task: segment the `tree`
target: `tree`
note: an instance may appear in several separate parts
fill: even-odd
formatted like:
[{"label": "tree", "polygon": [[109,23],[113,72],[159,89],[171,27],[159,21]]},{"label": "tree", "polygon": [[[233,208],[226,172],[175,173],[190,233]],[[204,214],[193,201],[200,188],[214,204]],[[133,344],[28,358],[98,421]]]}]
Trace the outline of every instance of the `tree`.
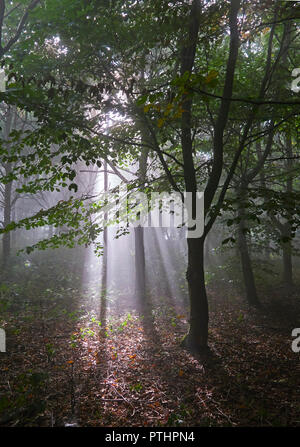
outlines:
[{"label": "tree", "polygon": [[[24,163],[22,170],[28,177],[37,171],[44,176],[24,189],[32,193],[68,187],[76,192],[76,170],[74,166],[79,160],[88,164],[105,161],[113,171],[140,161],[139,181],[157,190],[164,188],[182,193],[187,190],[193,194],[193,209],[190,217],[195,217],[196,194],[200,187],[204,189],[205,227],[202,237],[188,240],[188,267],[187,276],[190,298],[190,328],[183,345],[195,351],[206,350],[208,335],[208,307],[204,276],[204,242],[222,210],[228,189],[232,184],[241,157],[247,147],[255,141],[258,123],[264,122],[264,132],[269,136],[281,120],[287,121],[298,103],[293,98],[278,102],[271,81],[282,52],[279,44],[277,53],[272,50],[276,29],[282,29],[282,21],[294,19],[288,7],[275,5],[266,12],[264,3],[245,2],[243,11],[238,0],[216,5],[196,0],[189,2],[113,2],[60,2],[60,10],[54,1],[33,18],[30,37],[20,45],[31,48],[21,61],[28,80],[23,89],[18,77],[21,69],[17,53],[12,54],[18,79],[5,96],[7,101],[34,112],[39,124],[38,130],[23,140],[32,147],[31,157],[37,162],[34,166]],[[61,241],[69,244],[93,242],[102,229],[94,223],[88,223],[92,214],[101,208],[100,204],[84,210],[83,200],[72,198],[17,224],[17,226],[43,225],[55,220],[70,226],[70,232],[61,235]],[[251,38],[254,42],[252,55],[259,69],[252,84],[243,78],[243,64],[248,68],[246,49],[251,46]],[[107,132],[105,125],[107,114],[115,115],[117,122]],[[272,26],[266,33],[267,45],[257,45],[266,26],[265,21]],[[145,168],[147,158],[155,163],[155,175]],[[240,221],[247,219],[240,205]],[[97,112],[91,119],[88,112],[92,110]],[[129,184],[138,190],[138,181]],[[60,147],[56,150],[50,145],[54,142]],[[259,159],[253,168],[262,166]],[[34,45],[37,41],[44,53]],[[39,247],[49,246],[45,240]],[[36,73],[36,65],[42,74]],[[53,245],[60,243],[57,237]],[[292,109],[284,112],[287,105]],[[141,239],[136,245],[142,247]],[[38,142],[38,150],[33,149]]]}]

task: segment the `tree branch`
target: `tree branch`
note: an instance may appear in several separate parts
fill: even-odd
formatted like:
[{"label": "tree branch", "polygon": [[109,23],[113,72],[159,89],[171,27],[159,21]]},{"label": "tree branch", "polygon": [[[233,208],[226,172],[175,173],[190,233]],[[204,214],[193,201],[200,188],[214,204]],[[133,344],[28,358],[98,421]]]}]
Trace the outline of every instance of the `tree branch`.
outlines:
[{"label": "tree branch", "polygon": [[0,57],[2,57],[5,53],[9,51],[12,46],[19,38],[26,24],[30,11],[32,11],[40,2],[40,0],[33,0],[28,6],[25,11],[25,12],[20,20],[16,31],[14,36],[8,42],[5,47],[0,49]]},{"label": "tree branch", "polygon": [[[223,138],[224,130],[228,120],[230,105],[230,101],[222,99],[215,127],[214,131],[213,152],[213,160],[212,171],[205,189],[204,200],[205,215],[207,214],[212,202],[219,183],[223,168],[223,153],[224,145]],[[239,34],[237,21],[237,17],[240,6],[240,0],[231,0],[230,15],[229,19],[230,27],[230,46],[229,55],[227,63],[225,82],[222,96],[225,98],[231,98],[232,96],[234,77],[239,45]]]},{"label": "tree branch", "polygon": [[257,105],[300,105],[300,101],[287,101],[265,100],[253,99],[242,98],[226,97],[219,95],[213,94],[200,89],[191,88],[192,91],[211,97],[218,99],[231,102],[242,102]]}]

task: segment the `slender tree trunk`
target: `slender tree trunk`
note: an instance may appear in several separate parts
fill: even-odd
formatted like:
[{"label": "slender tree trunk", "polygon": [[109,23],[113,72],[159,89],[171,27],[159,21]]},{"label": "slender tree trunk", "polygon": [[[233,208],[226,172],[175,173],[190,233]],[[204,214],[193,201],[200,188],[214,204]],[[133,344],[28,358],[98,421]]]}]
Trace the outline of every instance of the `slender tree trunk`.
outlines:
[{"label": "slender tree trunk", "polygon": [[[144,308],[145,303],[146,299],[146,282],[145,259],[144,232],[144,228],[140,226],[134,228],[135,254],[135,294],[138,305],[141,304],[140,308]],[[147,165],[147,161],[148,157],[149,149],[145,146],[142,150],[139,161],[139,173],[138,177],[140,185],[144,184],[146,179]],[[142,143],[148,144],[148,133],[141,123]]]},{"label": "slender tree trunk", "polygon": [[290,240],[282,244],[283,262],[283,282],[285,286],[288,291],[291,291],[294,285],[293,278],[293,273],[292,252],[292,244]]},{"label": "slender tree trunk", "polygon": [[[4,185],[4,228],[11,222],[11,214],[12,202],[11,198],[12,190],[12,182],[10,182]],[[11,130],[13,127],[13,117],[16,118],[16,114],[14,114],[14,109],[10,105],[7,110],[3,135],[6,142],[8,141]],[[10,256],[11,246],[11,232],[3,233],[3,243],[2,241],[3,249],[3,266],[7,265]],[[11,171],[11,165],[8,163],[5,167],[5,174],[8,175]],[[9,146],[7,142],[7,147],[9,151]]]},{"label": "slender tree trunk", "polygon": [[204,255],[205,263],[205,267],[208,268],[212,266],[212,255],[211,251],[212,247],[211,242],[211,236],[210,238],[211,233],[208,233],[204,245],[204,249],[205,257]]},{"label": "slender tree trunk", "polygon": [[143,304],[145,301],[146,295],[145,262],[144,237],[144,228],[139,226],[134,229],[135,251],[135,282],[136,288],[135,292],[136,294],[137,302]]},{"label": "slender tree trunk", "polygon": [[240,255],[244,282],[247,301],[249,305],[258,307],[260,304],[259,299],[257,293],[254,275],[249,250],[246,234],[247,225],[246,224],[244,203],[245,204],[247,200],[247,195],[246,184],[238,193],[241,200],[238,211],[238,216],[240,220],[238,226],[238,247]]},{"label": "slender tree trunk", "polygon": [[208,306],[206,290],[204,274],[204,238],[194,239],[189,238],[187,241],[188,245],[188,260],[187,279],[189,291],[190,305],[190,324],[189,331],[183,341],[183,346],[193,351],[207,350],[208,332],[208,325],[209,319],[208,310]]},{"label": "slender tree trunk", "polygon": [[[16,201],[14,201],[13,205],[12,203],[11,216],[11,221],[16,221]],[[15,249],[16,245],[16,230],[11,233],[11,249]]]},{"label": "slender tree trunk", "polygon": [[[106,212],[104,215],[103,242],[103,256],[102,263],[101,286],[100,312],[99,318],[101,323],[101,333],[105,333],[106,322],[107,300],[107,274],[108,252],[108,229],[106,224],[108,216]],[[108,189],[108,182],[107,163],[105,160],[103,164],[104,176],[104,192],[107,193]]]},{"label": "slender tree trunk", "polygon": [[[193,351],[201,351],[207,349],[208,335],[208,307],[205,283],[204,278],[204,237],[202,238],[187,238],[188,252],[188,258],[187,279],[189,292],[190,306],[190,326],[187,334],[183,341],[183,346]],[[184,174],[186,191],[192,194],[192,218],[195,219],[197,186],[197,182],[193,156],[193,144],[191,132],[192,98],[191,94],[183,98],[183,111],[181,122],[181,141],[184,166]],[[200,23],[201,4],[199,0],[194,0],[191,7],[191,12],[189,30],[189,46],[182,48],[181,59],[181,75],[187,72],[191,73],[193,68],[197,45],[198,34]]]},{"label": "slender tree trunk", "polygon": [[[6,227],[11,221],[11,199],[12,183],[10,182],[5,185],[4,200],[4,227]],[[8,232],[3,234],[3,265],[6,266],[8,262],[10,256],[11,248],[11,233],[10,231]]]},{"label": "slender tree trunk", "polygon": [[[165,280],[159,282],[159,289],[161,294],[165,295],[166,299],[170,299],[172,293],[169,286],[168,276],[168,272],[164,264],[163,252],[166,248],[162,236],[162,229],[148,228],[147,231],[147,235],[152,237],[148,241],[151,245],[151,249],[153,258],[157,269],[157,279],[161,279],[165,278]],[[176,271],[180,271],[177,268]]]},{"label": "slender tree trunk", "polygon": [[[293,279],[293,274],[292,253],[293,249],[291,237],[291,226],[289,221],[282,222],[278,217],[272,216],[272,221],[274,225],[280,233],[280,235],[284,242],[281,242],[282,256],[283,270],[282,281],[289,292],[292,289],[294,284]],[[293,184],[293,177],[292,173],[293,169],[293,153],[291,136],[288,132],[286,135],[286,154],[287,158],[286,163],[287,172],[286,189],[286,193],[292,194],[294,189]],[[289,212],[287,217],[292,218]]]},{"label": "slender tree trunk", "polygon": [[[293,288],[294,284],[293,277],[292,248],[292,240],[288,240],[285,242],[281,242],[282,256],[283,271],[282,278],[283,283],[289,292]],[[290,225],[287,223],[283,224],[279,219],[273,216],[272,219],[273,225],[276,227],[280,234],[281,238],[291,238],[291,232]]]},{"label": "slender tree trunk", "polygon": [[[283,281],[288,290],[291,290],[293,287],[293,278],[292,255],[292,241],[288,240],[282,244],[283,258]],[[287,157],[286,164],[288,172],[288,176],[286,185],[286,189],[287,193],[292,194],[293,192],[293,178],[292,174],[293,166],[293,151],[292,140],[290,132],[287,132],[286,137],[286,151]],[[283,227],[283,236],[291,237],[291,225],[287,222]]]},{"label": "slender tree trunk", "polygon": [[[101,332],[105,332],[106,323],[107,303],[107,264],[108,260],[107,245],[107,234],[108,233],[104,234],[104,250],[102,262],[101,284],[100,308],[100,313],[99,317],[101,324]],[[107,229],[103,231],[107,231]]]},{"label": "slender tree trunk", "polygon": [[249,253],[248,245],[246,236],[244,231],[245,227],[243,219],[239,224],[238,233],[238,245],[241,261],[244,282],[247,302],[252,306],[259,306],[259,301],[257,293],[254,275],[252,265],[251,259]]}]

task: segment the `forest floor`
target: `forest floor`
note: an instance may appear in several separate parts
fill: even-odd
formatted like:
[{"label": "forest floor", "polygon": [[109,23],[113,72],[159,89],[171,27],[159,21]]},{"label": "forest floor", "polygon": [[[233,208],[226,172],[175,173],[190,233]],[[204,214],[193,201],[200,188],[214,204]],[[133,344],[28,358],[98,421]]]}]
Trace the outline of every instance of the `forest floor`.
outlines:
[{"label": "forest floor", "polygon": [[[264,291],[263,308],[259,311],[250,311],[230,285],[209,287],[210,317],[209,341],[212,356],[199,360],[180,347],[180,342],[188,327],[187,309],[164,298],[153,300],[148,317],[131,310],[122,311],[127,307],[125,294],[114,311],[102,309],[98,315],[91,303],[101,299],[92,287],[84,292],[73,286],[48,288],[40,282],[29,281],[27,293],[23,288],[22,301],[15,289],[15,298],[18,302],[4,300],[7,295],[12,293],[13,286],[1,285],[0,301],[2,308],[0,324],[7,332],[7,353],[1,353],[0,375],[0,426],[63,426],[68,425],[116,427],[127,426],[153,426],[158,427],[187,426],[300,426],[299,375],[300,370],[299,355],[291,351],[292,329],[299,326],[300,305],[297,293],[286,295],[283,289]],[[26,294],[33,299],[23,301]],[[102,306],[106,299],[102,295]]]}]

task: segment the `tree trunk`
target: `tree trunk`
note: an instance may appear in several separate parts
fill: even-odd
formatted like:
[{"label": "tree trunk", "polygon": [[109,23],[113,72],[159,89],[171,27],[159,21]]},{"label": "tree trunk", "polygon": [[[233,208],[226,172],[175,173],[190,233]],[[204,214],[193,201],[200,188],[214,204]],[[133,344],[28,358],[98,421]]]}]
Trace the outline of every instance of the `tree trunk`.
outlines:
[{"label": "tree trunk", "polygon": [[[12,190],[12,181],[4,185],[4,219],[3,223],[5,228],[11,221],[11,216],[12,202],[11,198]],[[14,114],[14,107],[9,106],[6,113],[5,124],[3,132],[3,136],[6,143],[8,151],[10,149],[7,142],[11,131],[14,126],[13,123],[13,116],[16,121],[16,114]],[[11,232],[3,233],[3,239],[2,243],[3,249],[3,266],[5,267],[7,264],[10,256],[11,246]],[[12,166],[8,163],[4,167],[6,176],[11,172]]]},{"label": "tree trunk", "polygon": [[[283,257],[283,282],[289,292],[293,287],[293,278],[292,255],[292,241],[288,240],[287,242],[282,243]],[[287,157],[286,164],[288,172],[288,176],[286,185],[286,189],[287,193],[292,194],[293,192],[293,178],[292,174],[293,168],[293,161],[292,159],[294,155],[293,152],[291,133],[287,131],[286,138],[286,151]],[[283,236],[291,237],[291,226],[288,221],[283,228]]]},{"label": "tree trunk", "polygon": [[104,250],[102,262],[101,286],[100,305],[100,312],[99,319],[101,323],[101,333],[104,333],[106,330],[106,324],[107,302],[107,270],[108,256],[107,249],[108,249],[107,245],[107,228],[105,228],[104,233]]},{"label": "tree trunk", "polygon": [[[171,266],[165,266],[164,257],[163,255],[164,251],[169,249],[166,246],[166,242],[162,236],[162,228],[147,228],[147,241],[151,246],[151,250],[152,254],[150,259],[155,262],[157,274],[156,278],[159,282],[159,288],[161,295],[165,296],[166,300],[170,300],[172,293],[170,288],[168,274]],[[165,278],[163,281],[159,281],[163,278]],[[178,267],[175,271],[179,271]],[[151,238],[148,236],[152,236]]]},{"label": "tree trunk", "polygon": [[139,226],[134,229],[135,251],[135,292],[137,303],[142,305],[145,303],[146,295],[145,261],[144,238],[144,227]]},{"label": "tree trunk", "polygon": [[205,240],[204,249],[205,257],[204,255],[205,263],[205,268],[207,269],[212,267],[212,251],[211,236],[210,238],[211,233],[208,233],[208,234]]},{"label": "tree trunk", "polygon": [[[142,311],[145,307],[146,297],[146,284],[145,261],[144,231],[144,227],[138,226],[134,228],[135,252],[135,292],[136,300],[138,305]],[[143,187],[145,183],[146,179],[147,169],[147,161],[149,152],[149,148],[146,146],[149,142],[149,137],[147,129],[146,130],[142,121],[141,125],[141,135],[142,133],[141,143],[146,145],[143,147],[140,155],[139,162],[138,178],[140,186]]]},{"label": "tree trunk", "polygon": [[[101,291],[100,310],[100,314],[99,318],[101,323],[101,334],[105,333],[106,322],[107,302],[107,274],[108,252],[108,231],[107,224],[108,216],[106,212],[104,215],[103,242],[103,252],[102,263],[101,286]],[[108,189],[108,182],[107,163],[105,160],[103,164],[104,172],[104,192],[107,193]]]},{"label": "tree trunk", "polygon": [[283,256],[283,282],[288,291],[290,291],[293,287],[293,275],[292,254],[292,246],[291,241],[289,241],[282,244]]},{"label": "tree trunk", "polygon": [[246,228],[245,209],[244,207],[246,203],[247,199],[247,195],[246,184],[238,191],[238,195],[240,195],[241,201],[238,210],[238,216],[240,220],[238,226],[238,246],[241,260],[243,276],[247,301],[249,305],[258,307],[260,304],[257,293],[254,275],[250,256],[249,251],[246,234]]},{"label": "tree trunk", "polygon": [[[4,201],[4,227],[6,227],[11,221],[11,200],[12,182],[5,184]],[[6,266],[8,262],[10,256],[11,246],[11,233],[10,231],[8,232],[3,234],[3,266]]]},{"label": "tree trunk", "polygon": [[249,305],[254,306],[258,306],[260,305],[257,293],[254,275],[252,265],[251,259],[249,253],[248,245],[246,236],[244,231],[245,227],[243,219],[241,221],[238,230],[238,246],[241,260],[243,276],[247,301],[248,301]]},{"label": "tree trunk", "polygon": [[[12,203],[11,212],[11,221],[16,221],[16,202],[15,200],[13,205]],[[16,245],[16,230],[11,233],[11,249],[15,249]]]},{"label": "tree trunk", "polygon": [[207,350],[208,332],[208,324],[209,320],[208,309],[208,305],[204,274],[204,238],[197,239],[187,238],[188,248],[188,258],[187,279],[189,291],[190,305],[190,324],[189,331],[183,341],[183,346],[189,349],[189,350],[199,352]]}]

